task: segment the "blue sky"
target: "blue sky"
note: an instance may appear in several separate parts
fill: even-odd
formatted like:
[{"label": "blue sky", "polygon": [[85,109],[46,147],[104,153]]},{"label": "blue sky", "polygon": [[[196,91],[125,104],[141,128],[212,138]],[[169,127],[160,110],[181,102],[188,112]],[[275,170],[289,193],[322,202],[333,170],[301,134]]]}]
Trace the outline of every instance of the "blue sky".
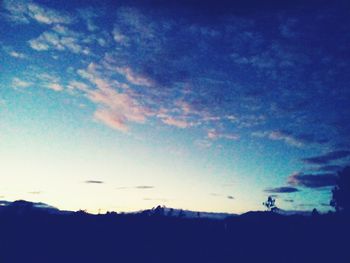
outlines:
[{"label": "blue sky", "polygon": [[262,203],[268,195],[276,195],[277,205],[285,209],[329,209],[330,190],[334,184],[335,173],[349,161],[350,128],[349,49],[349,8],[340,0],[327,5],[326,1],[292,2],[267,1],[264,5],[256,1],[238,1],[233,4],[228,1],[134,1],[105,2],[89,1],[14,1],[4,0],[0,12],[0,137],[0,195],[2,199],[19,199],[40,200],[65,209],[86,209],[91,212],[111,210],[126,211],[148,208],[158,204],[196,210],[238,212],[262,209]]}]

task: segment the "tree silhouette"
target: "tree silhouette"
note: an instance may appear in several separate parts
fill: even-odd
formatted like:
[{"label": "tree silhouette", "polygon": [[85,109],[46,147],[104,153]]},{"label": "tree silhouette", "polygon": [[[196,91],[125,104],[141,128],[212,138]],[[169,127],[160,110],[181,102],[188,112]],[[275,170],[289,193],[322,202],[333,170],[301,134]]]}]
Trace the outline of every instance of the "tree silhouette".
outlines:
[{"label": "tree silhouette", "polygon": [[332,193],[332,200],[330,201],[330,205],[334,207],[337,212],[339,212],[350,213],[350,166],[346,166],[342,171],[338,172],[338,177],[336,182],[336,186],[333,188]]},{"label": "tree silhouette", "polygon": [[315,207],[312,211],[312,216],[317,217],[315,216],[319,216],[319,213],[317,209]]},{"label": "tree silhouette", "polygon": [[266,202],[263,202],[263,204],[267,209],[267,210],[271,212],[275,212],[278,209],[276,205],[275,206],[275,202],[276,200],[271,196],[269,196]]}]

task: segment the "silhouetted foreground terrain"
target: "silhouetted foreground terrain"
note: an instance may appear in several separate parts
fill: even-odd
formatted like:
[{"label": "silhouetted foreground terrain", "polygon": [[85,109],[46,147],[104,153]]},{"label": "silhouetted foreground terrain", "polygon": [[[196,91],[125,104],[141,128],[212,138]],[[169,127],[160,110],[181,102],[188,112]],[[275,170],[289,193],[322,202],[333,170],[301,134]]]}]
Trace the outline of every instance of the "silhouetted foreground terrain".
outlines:
[{"label": "silhouetted foreground terrain", "polygon": [[161,209],[153,213],[127,214],[110,213],[102,215],[92,215],[81,212],[57,212],[54,208],[39,209],[21,200],[20,210],[17,206],[0,206],[0,263],[34,262],[36,263],[65,262],[165,262],[210,262],[214,263],[227,262],[299,262],[327,262],[350,263],[350,230],[349,217],[333,214],[310,216],[284,216],[268,212],[252,212],[222,220],[213,220],[201,218],[191,219],[163,215]]}]

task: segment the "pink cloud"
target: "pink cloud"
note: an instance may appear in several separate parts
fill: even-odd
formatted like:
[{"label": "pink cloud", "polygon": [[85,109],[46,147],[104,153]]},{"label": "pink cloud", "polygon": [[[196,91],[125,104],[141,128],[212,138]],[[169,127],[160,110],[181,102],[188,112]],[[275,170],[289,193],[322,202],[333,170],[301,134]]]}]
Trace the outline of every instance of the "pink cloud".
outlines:
[{"label": "pink cloud", "polygon": [[148,78],[147,77],[140,74],[135,73],[130,67],[117,67],[116,69],[118,73],[124,76],[131,84],[143,86],[151,86],[153,85],[153,81],[152,81]]},{"label": "pink cloud", "polygon": [[128,128],[126,124],[125,123],[125,119],[121,116],[110,111],[105,109],[98,109],[94,114],[95,119],[102,122],[103,123],[112,128],[123,132],[127,132],[128,130]]},{"label": "pink cloud", "polygon": [[197,113],[197,112],[193,110],[192,106],[188,103],[184,101],[177,101],[176,103],[176,107],[177,105],[183,113],[187,115],[187,114],[196,113]]},{"label": "pink cloud", "polygon": [[48,85],[48,88],[55,91],[62,91],[63,89],[63,88],[60,84],[56,83],[52,83]]},{"label": "pink cloud", "polygon": [[152,113],[147,107],[141,106],[131,92],[127,92],[120,83],[109,79],[100,77],[97,71],[98,66],[94,64],[90,64],[87,70],[80,70],[78,73],[84,78],[88,79],[91,83],[95,85],[96,89],[89,88],[88,86],[78,82],[70,82],[71,87],[79,89],[86,94],[87,98],[98,106],[98,108],[94,114],[95,119],[114,129],[124,132],[128,131],[128,122],[144,123],[148,116],[152,115]]},{"label": "pink cloud", "polygon": [[90,100],[100,105],[109,110],[112,114],[123,116],[123,119],[130,121],[141,123],[145,122],[146,117],[149,113],[149,111],[143,107],[139,105],[135,99],[131,98],[128,94],[124,93],[120,93],[112,89],[109,88],[102,90],[91,91],[88,96]]},{"label": "pink cloud", "polygon": [[292,173],[292,174],[288,176],[287,183],[291,185],[297,186],[299,181],[298,177],[302,176],[302,173],[300,172],[296,172]]}]

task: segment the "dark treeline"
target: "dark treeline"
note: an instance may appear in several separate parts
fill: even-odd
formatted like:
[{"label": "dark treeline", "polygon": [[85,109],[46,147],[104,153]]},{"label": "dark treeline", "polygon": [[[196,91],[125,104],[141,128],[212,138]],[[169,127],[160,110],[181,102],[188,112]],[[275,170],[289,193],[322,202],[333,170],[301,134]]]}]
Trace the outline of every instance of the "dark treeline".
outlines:
[{"label": "dark treeline", "polygon": [[159,213],[148,214],[144,213],[136,214],[123,214],[109,213],[102,215],[91,215],[80,211],[69,214],[51,214],[41,209],[29,209],[19,214],[10,209],[3,209],[0,215],[0,263],[35,262],[35,263],[60,262],[123,262],[219,262],[299,262],[328,262],[346,263],[350,262],[350,220],[349,216],[333,213],[323,215],[303,216],[298,215],[290,216],[284,216],[269,212],[250,212],[243,215],[222,220],[212,220],[201,218],[192,219],[166,216]]}]

